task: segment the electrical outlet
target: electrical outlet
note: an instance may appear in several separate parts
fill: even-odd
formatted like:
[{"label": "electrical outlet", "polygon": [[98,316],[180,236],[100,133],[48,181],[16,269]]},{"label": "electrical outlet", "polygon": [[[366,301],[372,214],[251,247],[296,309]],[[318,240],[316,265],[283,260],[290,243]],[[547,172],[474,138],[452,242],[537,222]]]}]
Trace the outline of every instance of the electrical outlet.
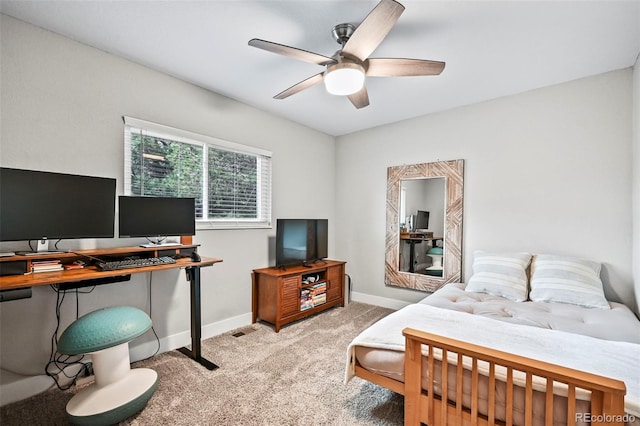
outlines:
[{"label": "electrical outlet", "polygon": [[84,387],[94,382],[95,381],[95,377],[94,375],[91,375],[87,376],[79,377],[76,381],[75,385],[76,389],[79,389]]}]

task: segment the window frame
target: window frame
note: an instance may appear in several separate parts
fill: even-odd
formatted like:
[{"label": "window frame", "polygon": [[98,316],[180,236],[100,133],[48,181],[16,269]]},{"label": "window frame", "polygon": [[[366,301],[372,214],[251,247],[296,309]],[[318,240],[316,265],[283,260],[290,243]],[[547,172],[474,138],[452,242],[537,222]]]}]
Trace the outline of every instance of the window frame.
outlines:
[{"label": "window frame", "polygon": [[178,142],[202,146],[203,151],[202,178],[202,189],[203,215],[208,213],[208,203],[209,197],[208,188],[209,178],[208,174],[209,148],[253,156],[257,158],[256,182],[258,191],[257,198],[257,217],[248,219],[238,218],[221,219],[217,218],[196,218],[196,230],[219,229],[251,229],[272,228],[272,152],[261,148],[245,145],[156,123],[127,116],[123,116],[124,128],[124,195],[132,195],[132,157],[131,130],[134,129],[143,134]]}]

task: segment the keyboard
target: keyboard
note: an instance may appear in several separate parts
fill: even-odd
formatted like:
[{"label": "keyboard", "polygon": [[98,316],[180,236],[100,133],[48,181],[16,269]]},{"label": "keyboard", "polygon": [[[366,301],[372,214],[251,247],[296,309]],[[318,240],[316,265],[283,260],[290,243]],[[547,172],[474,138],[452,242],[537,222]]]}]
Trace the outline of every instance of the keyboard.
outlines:
[{"label": "keyboard", "polygon": [[134,259],[129,259],[113,261],[105,261],[96,263],[97,268],[103,271],[109,271],[125,269],[144,267],[154,266],[166,264],[172,264],[176,263],[176,260],[167,256],[157,257]]}]

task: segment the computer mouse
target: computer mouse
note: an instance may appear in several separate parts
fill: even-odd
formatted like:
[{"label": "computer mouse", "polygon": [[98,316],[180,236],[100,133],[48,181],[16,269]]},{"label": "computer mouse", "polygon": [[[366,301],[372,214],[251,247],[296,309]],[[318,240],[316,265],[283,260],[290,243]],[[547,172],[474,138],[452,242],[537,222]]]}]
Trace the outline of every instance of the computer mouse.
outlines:
[{"label": "computer mouse", "polygon": [[192,262],[200,262],[201,260],[201,256],[195,251],[193,251],[190,257]]}]

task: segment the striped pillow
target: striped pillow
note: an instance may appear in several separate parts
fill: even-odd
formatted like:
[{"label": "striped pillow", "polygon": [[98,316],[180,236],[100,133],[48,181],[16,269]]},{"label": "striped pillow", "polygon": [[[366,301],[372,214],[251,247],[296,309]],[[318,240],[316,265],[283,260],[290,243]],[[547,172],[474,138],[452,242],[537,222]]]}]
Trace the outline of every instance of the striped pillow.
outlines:
[{"label": "striped pillow", "polygon": [[610,305],[605,297],[602,282],[600,278],[601,264],[597,262],[588,260],[564,256],[552,255],[536,255],[532,263],[530,300],[535,301],[554,302],[578,305],[584,307],[610,309]]},{"label": "striped pillow", "polygon": [[474,251],[473,274],[465,289],[466,291],[489,294],[502,297],[519,302],[527,300],[527,286],[528,282],[527,278],[526,269],[530,262],[532,255],[528,253],[498,254]]}]

